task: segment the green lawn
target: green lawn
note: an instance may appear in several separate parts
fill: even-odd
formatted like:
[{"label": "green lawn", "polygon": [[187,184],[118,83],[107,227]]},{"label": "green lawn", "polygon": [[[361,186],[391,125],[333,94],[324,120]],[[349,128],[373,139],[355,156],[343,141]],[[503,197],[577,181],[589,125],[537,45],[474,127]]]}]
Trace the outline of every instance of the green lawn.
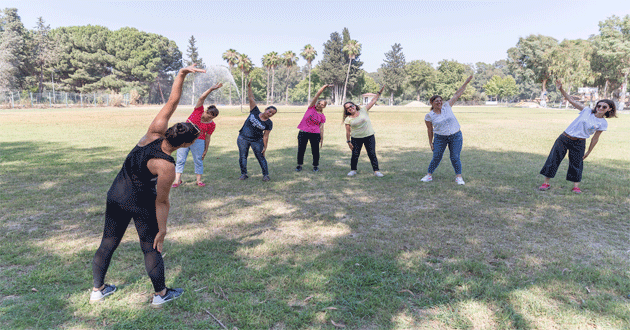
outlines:
[{"label": "green lawn", "polygon": [[[100,304],[87,304],[92,283],[91,261],[102,234],[106,193],[125,157],[145,131],[158,108],[119,108],[0,110],[0,328],[21,329],[181,329],[223,329],[216,319],[229,329],[449,329],[630,329],[630,223],[630,115],[609,119],[609,128],[585,163],[581,196],[570,193],[572,184],[564,180],[568,161],[563,163],[548,192],[537,191],[543,179],[538,173],[555,139],[579,113],[571,110],[454,106],[462,128],[465,144],[462,154],[464,186],[457,186],[447,152],[431,183],[420,183],[431,157],[424,120],[428,108],[376,107],[370,112],[377,139],[377,153],[384,178],[374,178],[365,150],[360,159],[358,176],[347,178],[350,158],[339,106],[325,108],[328,120],[319,174],[310,171],[311,154],[307,149],[304,172],[296,173],[297,126],[305,107],[279,107],[267,152],[272,182],[262,182],[259,165],[250,152],[248,181],[239,181],[237,134],[246,116],[236,107],[218,107],[221,111],[205,163],[205,189],[194,185],[193,163],[189,157],[183,178],[186,184],[171,191],[171,208],[164,251],[167,285],[185,288],[184,296],[160,310],[150,308],[152,286],[146,274],[135,228],[131,224],[113,259],[106,280],[120,289]],[[183,105],[170,122],[184,121],[192,109]]]}]

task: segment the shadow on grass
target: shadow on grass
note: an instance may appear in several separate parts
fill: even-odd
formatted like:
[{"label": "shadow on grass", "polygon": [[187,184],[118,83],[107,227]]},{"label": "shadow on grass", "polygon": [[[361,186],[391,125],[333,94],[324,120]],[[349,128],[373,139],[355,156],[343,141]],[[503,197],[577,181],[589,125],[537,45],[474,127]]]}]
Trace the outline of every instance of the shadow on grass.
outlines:
[{"label": "shadow on grass", "polygon": [[[354,328],[461,328],[481,326],[528,329],[541,327],[541,319],[561,326],[578,322],[621,324],[630,319],[625,300],[618,298],[630,292],[630,283],[623,269],[627,268],[628,196],[627,162],[593,160],[586,164],[582,196],[569,193],[570,185],[562,179],[567,165],[565,161],[549,192],[535,190],[542,179],[537,173],[545,158],[534,154],[466,149],[463,153],[465,187],[456,185],[448,158],[444,158],[431,183],[420,183],[431,154],[403,148],[376,149],[385,178],[374,178],[365,153],[359,161],[359,176],[348,178],[350,152],[339,147],[325,147],[319,173],[295,171],[295,148],[271,150],[267,154],[273,182],[261,183],[257,161],[250,155],[248,180],[239,182],[238,155],[236,150],[218,150],[206,161],[207,190],[188,184],[172,191],[166,261],[168,283],[187,288],[187,295],[160,313],[147,308],[146,301],[124,293],[125,286],[135,294],[151,291],[133,229],[114,256],[108,277],[123,285],[119,293],[100,307],[87,306],[87,292],[91,286],[91,260],[102,230],[105,195],[125,155],[107,148],[89,149],[71,148],[53,143],[26,143],[0,143],[0,192],[2,234],[0,265],[0,322],[16,328],[85,326],[121,328],[171,327],[205,328],[216,325],[206,309],[231,328],[329,328],[332,321]],[[183,179],[190,181],[193,176],[190,162]]]}]

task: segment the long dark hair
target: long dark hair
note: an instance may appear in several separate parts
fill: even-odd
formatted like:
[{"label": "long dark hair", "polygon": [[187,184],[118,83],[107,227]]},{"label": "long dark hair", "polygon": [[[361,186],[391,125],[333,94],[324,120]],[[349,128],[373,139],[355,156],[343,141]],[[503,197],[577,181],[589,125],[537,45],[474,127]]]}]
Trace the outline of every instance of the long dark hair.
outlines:
[{"label": "long dark hair", "polygon": [[180,122],[167,129],[165,133],[166,140],[174,147],[178,148],[184,144],[194,142],[200,134],[200,131],[198,127],[192,123],[186,122]]},{"label": "long dark hair", "polygon": [[[598,103],[602,102],[605,103],[609,106],[610,110],[607,111],[604,115],[604,117],[609,118],[613,117],[617,117],[616,114],[616,107],[615,102],[609,99],[603,99],[596,102],[595,107],[596,108]],[[597,109],[592,109],[592,113],[594,113],[597,111],[595,110]]]},{"label": "long dark hair", "polygon": [[360,109],[360,107],[352,102],[350,101],[348,101],[344,103],[343,108],[343,121],[345,122],[346,117],[350,115],[347,111],[346,109],[346,105],[349,104],[351,104],[355,106],[356,111],[359,111]]}]

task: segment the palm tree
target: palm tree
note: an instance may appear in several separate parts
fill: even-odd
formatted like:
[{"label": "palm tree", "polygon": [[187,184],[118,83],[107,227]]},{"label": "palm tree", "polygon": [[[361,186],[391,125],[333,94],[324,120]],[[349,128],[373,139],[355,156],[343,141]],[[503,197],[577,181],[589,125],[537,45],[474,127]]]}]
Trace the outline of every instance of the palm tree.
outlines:
[{"label": "palm tree", "polygon": [[349,40],[345,46],[343,47],[342,51],[348,56],[349,60],[346,78],[344,86],[343,94],[342,99],[342,104],[345,103],[347,85],[349,77],[349,73],[352,62],[361,51],[361,45],[358,41],[354,40]]},{"label": "palm tree", "polygon": [[243,101],[244,91],[244,75],[248,75],[251,70],[253,65],[251,60],[247,55],[243,54],[238,54],[238,61],[237,63],[238,67],[241,71],[241,82],[242,86],[241,93],[241,104],[243,104],[244,100]]},{"label": "palm tree", "polygon": [[[236,50],[232,49],[228,49],[227,51],[222,54],[222,58],[227,61],[228,65],[231,70],[238,61],[238,53]],[[231,86],[227,89],[229,89],[229,104],[232,105],[231,90]]]},{"label": "palm tree", "polygon": [[286,51],[286,52],[282,54],[282,58],[287,68],[287,81],[286,79],[287,84],[285,98],[285,104],[288,104],[289,81],[290,69],[290,68],[296,64],[299,58],[297,56],[293,51]]},{"label": "palm tree", "polygon": [[270,100],[269,95],[269,90],[270,92],[269,85],[270,75],[272,66],[271,63],[272,61],[271,56],[272,58],[271,53],[270,53],[263,55],[262,62],[263,66],[267,69],[267,84],[266,93],[267,105],[268,105]]},{"label": "palm tree", "polygon": [[307,102],[310,102],[311,98],[311,78],[312,62],[318,54],[311,44],[307,44],[300,55],[306,60],[309,66],[309,82],[308,95]]},{"label": "palm tree", "polygon": [[275,73],[275,68],[282,62],[282,58],[279,56],[277,52],[270,52],[269,55],[269,62],[271,67],[272,73],[272,77],[271,90],[270,95],[271,103],[274,103],[274,93]]}]

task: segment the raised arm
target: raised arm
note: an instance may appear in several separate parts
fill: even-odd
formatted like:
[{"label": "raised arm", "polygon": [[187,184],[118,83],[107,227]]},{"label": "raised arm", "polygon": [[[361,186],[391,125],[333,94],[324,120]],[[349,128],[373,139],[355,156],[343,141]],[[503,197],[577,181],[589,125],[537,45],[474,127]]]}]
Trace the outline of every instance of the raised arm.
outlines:
[{"label": "raised arm", "polygon": [[147,134],[157,134],[164,135],[168,127],[168,122],[172,115],[176,109],[181,97],[183,84],[185,78],[188,73],[197,72],[204,73],[206,70],[195,68],[196,63],[180,70],[175,78],[172,88],[170,96],[167,102],[156,116],[150,125]]},{"label": "raised arm", "polygon": [[204,102],[207,97],[211,92],[220,88],[223,86],[222,83],[218,83],[211,87],[202,94],[198,100],[197,105],[196,103],[195,109],[201,107],[203,107]]},{"label": "raised arm", "polygon": [[251,80],[247,82],[248,94],[248,98],[250,107],[250,111],[254,109],[257,105],[255,101],[254,96],[251,85]]},{"label": "raised arm", "polygon": [[377,102],[382,93],[383,89],[384,91],[384,86],[382,86],[380,90],[377,92],[377,96],[373,98],[372,99],[366,106],[366,111],[369,111],[373,105]]},{"label": "raised arm", "polygon": [[315,95],[308,107],[308,108],[315,107],[316,104],[319,97],[327,87],[332,87],[335,85],[330,84],[329,85],[325,85],[320,88],[320,89]]},{"label": "raised arm", "polygon": [[556,80],[556,84],[559,90],[565,99],[579,111],[583,110],[585,106],[579,102],[575,100],[569,95],[566,92],[563,88],[560,80]]},{"label": "raised arm", "polygon": [[473,76],[474,75],[470,75],[464,83],[457,91],[453,96],[452,98],[448,100],[449,105],[452,107],[454,104],[463,93],[465,90],[469,82],[472,80]]}]

